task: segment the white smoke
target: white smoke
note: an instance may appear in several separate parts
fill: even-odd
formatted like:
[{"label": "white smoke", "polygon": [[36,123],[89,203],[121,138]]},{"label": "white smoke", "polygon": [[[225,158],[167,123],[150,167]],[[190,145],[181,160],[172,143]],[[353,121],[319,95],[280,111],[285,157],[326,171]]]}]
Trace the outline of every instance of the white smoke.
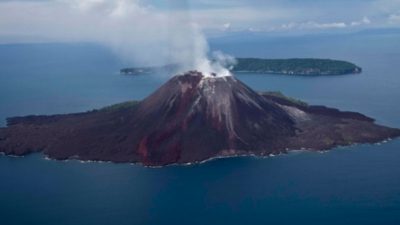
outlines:
[{"label": "white smoke", "polygon": [[237,63],[237,62],[236,58],[228,54],[224,53],[221,51],[214,51],[212,54],[212,59],[219,63],[221,66],[230,70],[232,70]]},{"label": "white smoke", "polygon": [[208,56],[209,52],[209,47],[206,39],[204,35],[198,30],[194,34],[193,38],[196,48],[193,55],[194,61],[194,65],[190,65],[196,70],[200,72],[207,77],[211,77],[215,76],[219,77],[230,76],[232,75],[229,70],[228,66],[234,65],[236,62],[233,56],[225,54],[220,51],[216,51],[212,52],[212,56],[211,60]]},{"label": "white smoke", "polygon": [[176,52],[172,54],[172,60],[181,65],[180,72],[185,72],[189,70],[195,70],[201,72],[204,76],[208,77],[212,77],[216,76],[220,77],[227,76],[232,76],[231,72],[229,71],[236,62],[235,58],[229,55],[225,54],[220,51],[213,51],[209,57],[210,51],[209,46],[205,36],[204,35],[196,24],[191,24],[187,31],[191,35],[183,35],[187,39],[182,41],[180,38],[174,38],[173,42],[177,41],[177,40],[182,42],[175,43],[175,47],[181,45],[187,46],[182,52]]},{"label": "white smoke", "polygon": [[127,65],[138,66],[154,66],[172,63],[182,65],[182,69],[191,70],[197,70],[209,77],[214,73],[221,77],[231,75],[225,64],[231,57],[218,53],[213,54],[216,59],[209,60],[209,47],[206,39],[199,26],[193,23],[190,7],[186,1],[178,1],[182,10],[176,11],[160,10],[140,0],[56,0],[52,1],[10,1],[0,5],[0,12],[2,20],[0,20],[0,35],[4,34],[17,37],[28,37],[28,42],[30,37],[58,42],[93,42],[108,46],[124,59]]}]

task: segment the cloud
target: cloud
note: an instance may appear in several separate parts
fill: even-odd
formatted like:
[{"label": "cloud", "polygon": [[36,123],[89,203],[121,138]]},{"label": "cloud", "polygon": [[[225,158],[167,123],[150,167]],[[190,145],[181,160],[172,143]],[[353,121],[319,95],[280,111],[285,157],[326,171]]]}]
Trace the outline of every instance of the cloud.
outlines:
[{"label": "cloud", "polygon": [[337,28],[343,28],[347,27],[347,24],[343,22],[324,23],[320,23],[311,21],[301,25],[302,28],[315,28],[320,29]]},{"label": "cloud", "polygon": [[224,25],[223,23],[222,29],[223,31],[227,31],[231,29],[231,23],[225,23]]},{"label": "cloud", "polygon": [[[174,0],[161,1],[157,0],[54,0],[12,1],[0,1],[0,39],[4,42],[57,41],[82,41],[99,43],[109,46],[127,59],[144,64],[153,64],[169,58],[188,58],[192,51],[187,52],[183,49],[193,49],[193,24],[205,31],[208,36],[217,35],[223,35],[238,31],[247,32],[316,32],[324,30],[355,29],[361,29],[365,27],[375,27],[396,26],[400,24],[399,20],[400,4],[398,0],[339,0],[335,1],[283,0],[200,0],[196,1]],[[175,57],[177,52],[186,57]]]},{"label": "cloud", "polygon": [[398,14],[390,14],[388,18],[389,23],[392,24],[400,24],[400,13]]},{"label": "cloud", "polygon": [[192,9],[188,1],[175,1],[178,7],[170,9],[158,7],[148,1],[132,0],[51,0],[47,1],[0,1],[0,39],[7,43],[12,42],[52,41],[59,42],[93,42],[108,46],[129,62],[135,62],[142,65],[159,64],[186,60],[188,65],[194,63],[202,37],[196,36],[199,30],[205,30],[209,33],[231,31],[233,28],[231,24],[235,24],[235,28],[242,29],[248,24],[262,24],[266,21],[270,21],[280,18],[289,18],[297,13],[288,9],[284,10],[272,7],[267,10],[261,11],[252,7],[238,7],[234,4],[229,7],[207,7]]},{"label": "cloud", "polygon": [[[196,1],[174,0],[159,1],[155,0],[47,0],[20,1],[0,1],[0,35],[12,35],[36,37],[43,36],[43,39],[90,39],[91,34],[96,33],[98,37],[107,36],[114,32],[142,34],[147,33],[155,33],[149,37],[153,39],[164,34],[169,26],[169,21],[176,17],[183,18],[199,25],[210,35],[244,30],[257,32],[287,30],[285,31],[308,30],[317,29],[321,30],[356,27],[370,25],[370,18],[374,19],[374,26],[386,26],[388,14],[395,17],[400,9],[400,4],[398,0],[369,0],[365,1],[357,0],[318,1],[301,0],[200,0]],[[390,19],[392,24],[396,19]]]},{"label": "cloud", "polygon": [[351,26],[355,26],[366,25],[371,24],[371,20],[367,17],[365,15],[362,20],[358,21],[354,21],[350,23]]},{"label": "cloud", "polygon": [[349,25],[345,24],[347,23],[341,22],[321,23],[313,21],[309,21],[307,22],[299,23],[293,22],[285,24],[282,24],[280,27],[281,30],[291,30],[295,29],[299,30],[314,29],[329,29],[336,28],[334,29],[341,28],[345,28]]},{"label": "cloud", "polygon": [[[152,64],[165,61],[172,54],[168,44],[172,38],[171,30],[179,30],[183,40],[181,45],[191,45],[186,43],[191,41],[191,32],[190,21],[179,20],[180,18],[171,16],[168,12],[159,12],[158,10],[134,0],[55,0],[57,1],[14,2],[0,3],[0,36],[16,37],[23,42],[28,42],[32,40],[39,40],[63,42],[90,42],[99,43],[110,47],[128,61],[143,64]],[[7,42],[12,42],[16,39],[13,38]],[[190,48],[180,47],[190,51]]]},{"label": "cloud", "polygon": [[345,22],[334,22],[324,23],[313,21],[309,21],[300,23],[292,22],[284,24],[278,27],[273,28],[273,30],[300,30],[321,29],[340,29],[358,26],[367,25],[371,24],[371,20],[368,17],[364,16],[361,20],[357,21]]}]

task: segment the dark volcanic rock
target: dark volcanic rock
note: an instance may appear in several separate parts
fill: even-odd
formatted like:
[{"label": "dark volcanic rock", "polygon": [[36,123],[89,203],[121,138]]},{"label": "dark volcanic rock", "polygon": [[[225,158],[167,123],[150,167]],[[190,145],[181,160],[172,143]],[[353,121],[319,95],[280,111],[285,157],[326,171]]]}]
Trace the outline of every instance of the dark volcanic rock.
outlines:
[{"label": "dark volcanic rock", "polygon": [[355,143],[373,143],[400,136],[400,130],[374,124],[374,120],[359,113],[345,112],[321,106],[311,106],[274,93],[257,93],[233,77],[205,77],[200,73],[192,71],[186,74],[174,77],[155,92],[141,102],[128,102],[85,113],[48,116],[37,116],[17,117],[8,119],[8,128],[0,128],[0,152],[15,155],[22,155],[34,152],[42,152],[52,158],[61,159],[103,160],[117,162],[141,162],[146,165],[156,166],[177,163],[199,162],[213,157],[239,155],[265,155],[282,153],[292,149],[324,150],[340,145],[349,145]]}]

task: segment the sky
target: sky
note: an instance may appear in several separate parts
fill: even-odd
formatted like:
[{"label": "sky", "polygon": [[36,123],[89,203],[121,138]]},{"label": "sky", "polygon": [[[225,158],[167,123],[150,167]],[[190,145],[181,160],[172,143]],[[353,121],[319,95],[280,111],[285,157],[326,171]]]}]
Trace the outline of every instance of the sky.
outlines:
[{"label": "sky", "polygon": [[[193,49],[177,58],[183,58],[195,51],[203,51],[208,46],[202,42],[204,38],[228,35],[239,32],[275,34],[285,34],[331,32],[349,32],[367,29],[394,28],[400,28],[400,0],[194,0],[190,1],[180,0],[1,0],[0,5],[0,43],[43,42],[94,42],[106,45],[123,55],[129,55],[135,61],[153,58],[159,53],[160,57],[164,57],[172,52],[184,52],[189,48]],[[131,52],[139,49],[144,49],[148,51],[140,51],[140,56]],[[161,49],[162,45],[170,47]],[[196,41],[185,41],[192,38]]]}]

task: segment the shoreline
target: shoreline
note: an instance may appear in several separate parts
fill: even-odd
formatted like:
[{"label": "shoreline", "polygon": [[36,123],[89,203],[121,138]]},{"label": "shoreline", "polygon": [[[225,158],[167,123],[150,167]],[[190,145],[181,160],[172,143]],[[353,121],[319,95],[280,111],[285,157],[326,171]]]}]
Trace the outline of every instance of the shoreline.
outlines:
[{"label": "shoreline", "polygon": [[252,153],[248,154],[224,155],[212,157],[204,160],[184,163],[172,163],[170,164],[157,166],[145,165],[141,162],[117,162],[102,160],[82,160],[77,158],[59,159],[50,158],[42,152],[35,152],[25,155],[10,155],[0,152],[0,157],[20,158],[24,158],[28,156],[35,155],[41,155],[41,159],[46,161],[65,162],[65,163],[72,162],[76,162],[82,164],[98,163],[101,164],[107,163],[108,164],[122,165],[139,166],[144,167],[142,168],[159,169],[169,167],[180,167],[199,166],[206,163],[223,159],[238,158],[247,158],[262,159],[273,158],[279,156],[284,156],[292,154],[314,153],[323,154],[338,150],[351,150],[355,147],[364,145],[369,146],[381,146],[400,139],[400,136],[395,138],[388,138],[384,140],[378,142],[372,143],[355,143],[351,145],[339,145],[329,149],[319,150],[309,149],[305,148],[297,149],[289,150],[291,149],[284,150],[287,152],[281,152],[277,154],[269,154],[263,155]]}]

